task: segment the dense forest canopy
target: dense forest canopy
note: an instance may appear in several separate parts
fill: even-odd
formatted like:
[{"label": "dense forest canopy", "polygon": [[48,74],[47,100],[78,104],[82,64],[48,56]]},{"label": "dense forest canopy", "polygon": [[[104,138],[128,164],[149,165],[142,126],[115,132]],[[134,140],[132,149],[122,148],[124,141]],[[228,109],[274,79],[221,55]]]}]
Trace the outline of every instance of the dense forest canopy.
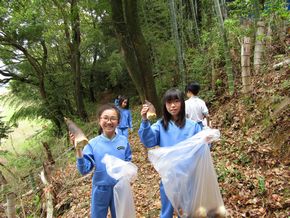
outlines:
[{"label": "dense forest canopy", "polygon": [[1,3],[0,56],[3,63],[0,73],[4,78],[0,80],[2,84],[9,83],[11,92],[24,106],[11,118],[15,120],[27,117],[40,117],[52,121],[59,133],[63,125],[63,116],[77,116],[84,120],[88,118],[87,105],[100,100],[102,92],[109,91],[115,94],[121,90],[131,96],[136,96],[135,101],[139,102],[148,99],[156,105],[159,113],[159,104],[158,97],[169,87],[175,86],[183,89],[186,83],[193,80],[199,80],[212,97],[225,91],[232,95],[235,90],[235,86],[240,84],[240,47],[243,37],[248,36],[254,39],[258,21],[263,21],[268,29],[262,37],[264,41],[280,41],[281,50],[285,49],[285,27],[289,17],[286,1],[260,1],[256,0],[242,1],[219,1],[213,0],[195,1],[191,0],[179,1],[129,1],[104,1],[79,0],[61,1],[49,0],[25,1],[5,1]]}]

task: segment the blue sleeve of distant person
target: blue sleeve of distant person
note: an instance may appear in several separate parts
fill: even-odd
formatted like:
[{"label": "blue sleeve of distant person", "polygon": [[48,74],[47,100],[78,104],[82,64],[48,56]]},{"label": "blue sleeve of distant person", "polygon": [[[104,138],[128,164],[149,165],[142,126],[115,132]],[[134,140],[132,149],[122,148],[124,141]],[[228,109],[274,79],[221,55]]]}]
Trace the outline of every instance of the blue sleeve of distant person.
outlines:
[{"label": "blue sleeve of distant person", "polygon": [[132,129],[133,129],[132,121],[132,117],[130,109],[129,111],[128,120],[129,124],[129,128]]}]

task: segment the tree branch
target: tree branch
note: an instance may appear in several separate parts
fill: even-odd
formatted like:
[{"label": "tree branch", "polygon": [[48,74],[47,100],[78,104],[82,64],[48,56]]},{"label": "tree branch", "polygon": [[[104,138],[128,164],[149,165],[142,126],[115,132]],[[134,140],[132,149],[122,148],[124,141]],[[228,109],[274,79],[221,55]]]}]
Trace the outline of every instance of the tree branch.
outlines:
[{"label": "tree branch", "polygon": [[31,80],[30,80],[26,77],[20,75],[9,71],[8,70],[2,71],[4,70],[0,70],[0,75],[4,76],[6,78],[0,79],[0,84],[6,84],[11,80],[13,80],[23,82],[29,84],[31,84],[37,86],[39,85],[37,84]]}]

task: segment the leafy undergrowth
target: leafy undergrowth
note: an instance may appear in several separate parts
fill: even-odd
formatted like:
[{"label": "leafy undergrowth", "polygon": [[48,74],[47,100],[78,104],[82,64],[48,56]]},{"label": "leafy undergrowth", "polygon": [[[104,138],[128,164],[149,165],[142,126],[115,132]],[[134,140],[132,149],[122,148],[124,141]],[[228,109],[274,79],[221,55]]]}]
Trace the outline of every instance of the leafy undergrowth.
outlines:
[{"label": "leafy undergrowth", "polygon": [[[221,139],[213,144],[212,153],[220,187],[224,202],[230,217],[289,217],[290,212],[289,171],[289,132],[290,126],[289,119],[290,115],[289,104],[289,83],[286,70],[274,71],[255,79],[255,91],[249,98],[238,94],[232,98],[226,97],[219,99],[219,106],[211,110],[213,126],[221,131]],[[59,217],[69,218],[74,217],[90,217],[91,174],[82,178],[77,172],[74,164],[68,164],[64,167],[55,171],[53,177],[53,183],[56,196],[55,202]],[[135,128],[134,132],[129,136],[133,154],[133,161],[138,167],[138,177],[133,186],[135,204],[138,217],[154,218],[159,216],[161,206],[159,194],[159,177],[147,158],[147,151],[140,142]],[[27,214],[35,209],[28,206],[35,200],[35,196],[29,196],[22,199],[24,203]]]},{"label": "leafy undergrowth", "polygon": [[238,96],[231,99],[221,107],[216,110],[213,118],[214,126],[220,130],[222,134],[221,140],[215,144],[212,152],[218,174],[219,182],[222,191],[224,202],[232,217],[289,217],[290,213],[289,172],[289,132],[290,126],[289,119],[290,115],[289,104],[289,97],[285,93],[289,93],[289,87],[281,88],[281,84],[287,80],[287,71],[274,71],[265,76],[255,79],[254,83],[256,92],[250,97],[242,97]]}]

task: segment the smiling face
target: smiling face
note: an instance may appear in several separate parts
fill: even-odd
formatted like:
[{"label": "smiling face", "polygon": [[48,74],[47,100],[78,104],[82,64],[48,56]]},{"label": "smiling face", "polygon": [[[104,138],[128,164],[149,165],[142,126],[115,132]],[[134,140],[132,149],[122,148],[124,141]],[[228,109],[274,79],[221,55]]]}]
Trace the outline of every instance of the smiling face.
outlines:
[{"label": "smiling face", "polygon": [[115,130],[118,125],[119,121],[118,114],[116,110],[112,108],[113,109],[107,109],[102,112],[99,118],[99,124],[102,129],[104,135],[108,137],[109,138],[111,138],[115,136]]}]

